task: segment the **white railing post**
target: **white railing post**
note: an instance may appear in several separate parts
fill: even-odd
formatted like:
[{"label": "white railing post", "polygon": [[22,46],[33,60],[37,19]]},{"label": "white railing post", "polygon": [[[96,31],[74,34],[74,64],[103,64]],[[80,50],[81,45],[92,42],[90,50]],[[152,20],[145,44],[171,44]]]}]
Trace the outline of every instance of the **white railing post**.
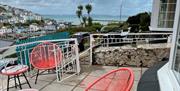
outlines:
[{"label": "white railing post", "polygon": [[107,35],[107,42],[106,47],[109,47],[109,39]]},{"label": "white railing post", "polygon": [[[58,65],[57,58],[56,54],[57,56],[56,47],[54,43],[53,46],[53,50],[55,61],[56,71],[57,81],[60,81],[61,78],[59,76],[59,72]],[[49,49],[48,48],[48,50],[49,50]],[[48,56],[48,55],[47,54],[47,56]],[[58,59],[58,61],[59,61],[59,60]]]},{"label": "white railing post", "polygon": [[172,39],[172,35],[169,35],[168,38],[167,43],[171,43]]},{"label": "white railing post", "polygon": [[79,53],[78,49],[79,51],[78,47],[78,43],[76,38],[75,41],[75,45],[76,57],[76,66],[77,64],[76,68],[77,66],[77,72],[79,76],[80,70],[80,66],[79,57]]},{"label": "white railing post", "polygon": [[93,35],[90,35],[90,65],[92,65],[92,61],[93,61],[92,57],[92,53],[93,43]]}]

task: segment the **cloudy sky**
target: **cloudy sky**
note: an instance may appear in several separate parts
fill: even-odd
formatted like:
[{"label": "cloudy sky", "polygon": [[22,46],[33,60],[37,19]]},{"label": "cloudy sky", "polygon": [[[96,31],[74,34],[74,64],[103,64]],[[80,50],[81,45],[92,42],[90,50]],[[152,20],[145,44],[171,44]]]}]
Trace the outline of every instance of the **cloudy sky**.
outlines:
[{"label": "cloudy sky", "polygon": [[[86,4],[90,2],[89,0],[0,0],[0,4],[4,4],[14,6],[16,7],[25,9],[30,10],[37,13],[47,15],[74,15],[76,10],[76,7],[80,4]],[[98,15],[119,15],[120,11],[120,7],[121,3],[123,4],[122,9],[122,14],[125,15],[132,15],[136,14],[140,12],[149,11],[151,11],[152,7],[152,0],[92,0],[93,10],[93,12],[91,13]]]}]

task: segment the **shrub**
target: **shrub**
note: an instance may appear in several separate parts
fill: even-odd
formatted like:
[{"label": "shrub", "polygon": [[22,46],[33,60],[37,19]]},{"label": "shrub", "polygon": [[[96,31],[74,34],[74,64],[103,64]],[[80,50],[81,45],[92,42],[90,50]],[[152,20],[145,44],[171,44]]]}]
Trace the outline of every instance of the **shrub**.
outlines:
[{"label": "shrub", "polygon": [[120,30],[119,26],[115,25],[110,25],[108,26],[107,26],[103,29],[105,30],[101,32],[117,32],[115,31]]},{"label": "shrub", "polygon": [[104,26],[99,23],[93,23],[93,25],[91,27],[95,28],[97,30],[102,30],[100,29]]},{"label": "shrub", "polygon": [[92,26],[82,27],[71,27],[59,30],[58,29],[58,33],[60,31],[66,31],[70,33],[71,35],[77,32],[87,32],[94,33],[97,31],[95,30],[100,30],[102,27],[102,25],[98,23],[93,23],[93,25]]}]

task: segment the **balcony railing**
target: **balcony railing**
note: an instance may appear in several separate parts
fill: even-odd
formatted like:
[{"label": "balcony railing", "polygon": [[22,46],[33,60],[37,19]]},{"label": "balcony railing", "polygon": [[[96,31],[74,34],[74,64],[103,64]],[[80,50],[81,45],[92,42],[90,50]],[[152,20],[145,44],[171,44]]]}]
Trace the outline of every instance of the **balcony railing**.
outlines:
[{"label": "balcony railing", "polygon": [[[34,48],[40,44],[47,42],[55,44],[61,49],[62,57],[62,59],[60,63],[56,62],[55,72],[57,76],[57,81],[63,81],[63,80],[68,78],[76,74],[79,74],[80,70],[79,60],[78,45],[77,39],[73,39],[74,38],[70,39],[65,39],[51,40],[39,41],[27,43],[22,44],[18,45],[11,46],[0,48],[0,65],[1,69],[7,67],[8,65],[15,64],[20,64],[27,65],[29,66],[29,70],[27,73],[28,76],[31,77],[35,75],[36,73],[36,69],[34,69],[34,68],[30,62],[30,56],[32,53],[33,48]],[[54,48],[54,50],[52,51],[56,51],[58,50]],[[67,74],[67,73],[71,73],[72,74]],[[56,60],[56,56],[54,56]],[[54,52],[55,53],[57,52]]]},{"label": "balcony railing", "polygon": [[92,64],[93,52],[93,48],[98,47],[103,47],[116,46],[120,46],[128,44],[146,44],[163,43],[170,43],[171,41],[172,33],[131,33],[123,34],[121,33],[117,34],[119,33],[114,34],[109,33],[107,34],[94,34],[90,35],[90,49],[89,47],[90,53],[90,62],[88,63]]}]

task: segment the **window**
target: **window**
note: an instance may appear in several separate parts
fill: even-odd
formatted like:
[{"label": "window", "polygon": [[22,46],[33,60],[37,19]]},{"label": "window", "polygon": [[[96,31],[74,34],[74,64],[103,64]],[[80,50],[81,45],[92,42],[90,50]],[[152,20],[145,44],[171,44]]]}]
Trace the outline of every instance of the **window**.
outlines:
[{"label": "window", "polygon": [[176,6],[176,0],[160,0],[160,9],[159,14],[158,27],[163,28],[173,28],[174,19]]},{"label": "window", "polygon": [[[174,58],[175,58],[173,67],[174,73],[180,85],[180,21],[178,25],[178,30],[176,31],[178,31],[177,35],[178,33],[176,40],[176,41],[175,48],[176,46],[175,50],[175,54]],[[180,17],[180,16],[179,15],[179,17]]]}]

